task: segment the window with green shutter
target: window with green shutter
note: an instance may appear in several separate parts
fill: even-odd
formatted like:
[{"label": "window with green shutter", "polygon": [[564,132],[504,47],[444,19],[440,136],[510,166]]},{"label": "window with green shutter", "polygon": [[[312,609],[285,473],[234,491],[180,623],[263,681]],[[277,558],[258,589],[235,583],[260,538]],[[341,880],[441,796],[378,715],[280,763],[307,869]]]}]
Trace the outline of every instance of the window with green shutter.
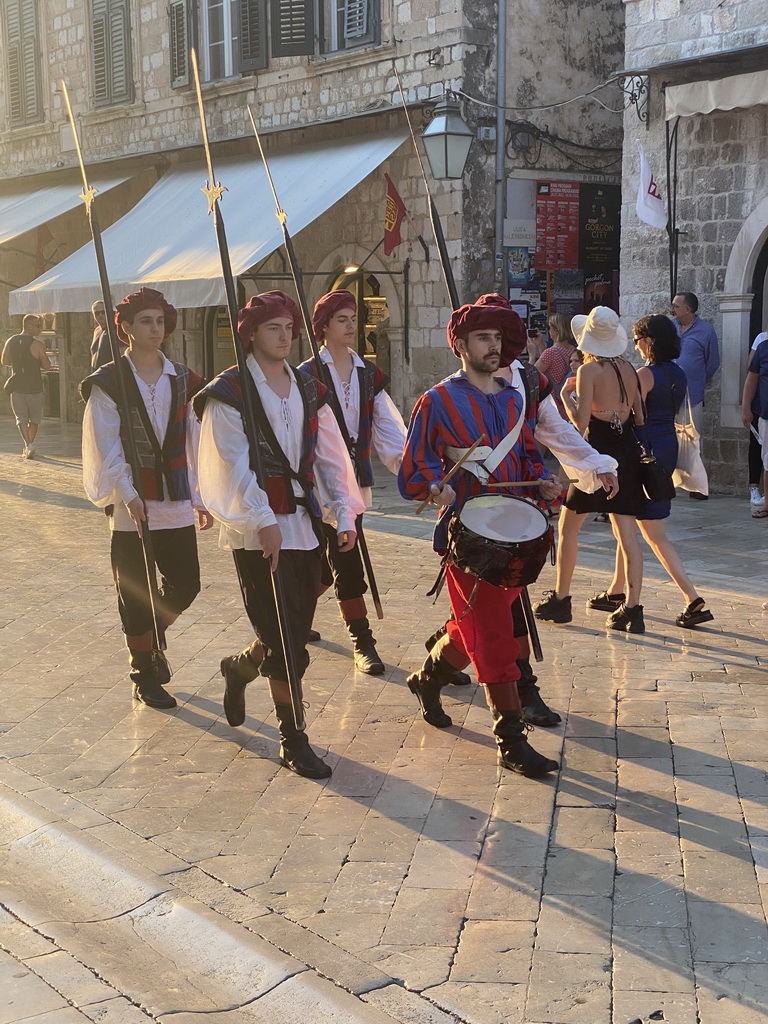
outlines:
[{"label": "window with green shutter", "polygon": [[315,0],[271,0],[270,11],[271,21],[272,55],[276,57],[315,54]]},{"label": "window with green shutter", "polygon": [[94,102],[98,108],[132,101],[134,94],[130,40],[130,19],[129,0],[92,0],[92,29],[91,33],[92,49]]},{"label": "window with green shutter", "polygon": [[360,47],[375,45],[379,40],[379,22],[380,0],[319,0],[320,8],[320,52],[325,53],[332,53]]},{"label": "window with green shutter", "polygon": [[5,30],[7,50],[6,61],[8,88],[8,115],[11,128],[43,121],[41,63],[38,41],[36,0],[4,0]]}]

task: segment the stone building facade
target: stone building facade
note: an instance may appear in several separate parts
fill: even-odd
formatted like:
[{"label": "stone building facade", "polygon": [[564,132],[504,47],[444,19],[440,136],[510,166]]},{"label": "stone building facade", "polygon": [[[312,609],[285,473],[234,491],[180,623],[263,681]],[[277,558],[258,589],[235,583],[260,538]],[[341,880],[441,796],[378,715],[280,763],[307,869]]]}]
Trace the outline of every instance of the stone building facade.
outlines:
[{"label": "stone building facade", "polygon": [[[0,52],[7,55],[0,79],[0,191],[22,187],[41,190],[65,181],[78,190],[75,154],[60,83],[67,82],[91,176],[125,176],[125,181],[97,199],[102,228],[123,216],[171,166],[197,160],[205,179],[200,127],[186,48],[194,43],[200,56],[207,121],[215,158],[232,155],[258,159],[246,111],[250,104],[269,152],[316,144],[320,160],[326,142],[406,127],[393,70],[396,60],[416,131],[420,131],[446,89],[460,95],[464,117],[474,127],[495,124],[496,12],[494,0],[345,0],[343,5],[317,0],[0,0]],[[407,415],[417,395],[457,365],[445,344],[444,326],[450,309],[427,214],[424,184],[412,146],[407,139],[381,167],[295,238],[311,302],[364,260],[363,289],[389,313],[385,329],[375,332],[392,377],[393,397]],[[561,106],[601,85],[621,64],[623,16],[621,1],[510,0],[506,103],[509,107],[505,176],[615,181],[621,136],[620,92],[615,87]],[[463,180],[431,182],[461,299],[501,287],[494,258],[495,142],[474,141]],[[9,291],[28,284],[90,239],[81,206],[0,246],[0,329],[18,330],[18,319],[7,315]],[[62,412],[70,420],[79,416],[75,383],[87,370],[91,322],[86,310],[54,310],[60,351]],[[171,347],[198,369],[218,369],[216,310],[185,309]],[[410,214],[402,244],[388,257],[383,256],[384,170],[395,184]],[[241,282],[244,294],[272,287],[290,287],[283,258],[278,251]],[[516,132],[526,137],[524,147],[511,144]],[[427,241],[429,260],[417,238]]]},{"label": "stone building facade", "polygon": [[[623,172],[622,259],[623,313],[628,323],[649,312],[669,310],[670,282],[667,234],[639,222],[634,210],[640,164],[634,139],[640,139],[666,200],[668,186],[665,180],[667,136],[677,125],[677,225],[679,236],[677,290],[694,291],[700,300],[700,315],[714,324],[720,339],[722,366],[706,393],[703,451],[713,489],[732,492],[747,488],[747,435],[740,418],[741,393],[750,343],[768,322],[768,20],[762,0],[735,0],[714,7],[699,0],[626,0],[626,70],[641,73],[626,80],[637,89],[648,83],[640,102],[648,120],[642,124],[633,105],[625,113],[625,156]],[[708,89],[723,106],[731,105],[730,93],[736,89],[734,109],[705,109],[712,104],[698,102],[695,92],[678,122],[674,100],[676,87],[691,87],[699,83],[714,83]],[[752,103],[742,75],[757,84],[758,103]]]}]

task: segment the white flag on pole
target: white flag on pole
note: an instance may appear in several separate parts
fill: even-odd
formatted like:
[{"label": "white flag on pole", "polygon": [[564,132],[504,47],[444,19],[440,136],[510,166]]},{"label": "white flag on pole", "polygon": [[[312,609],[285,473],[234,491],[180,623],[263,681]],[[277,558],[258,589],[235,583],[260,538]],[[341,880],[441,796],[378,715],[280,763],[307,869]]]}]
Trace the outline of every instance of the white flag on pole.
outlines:
[{"label": "white flag on pole", "polygon": [[668,220],[666,206],[662,197],[641,143],[637,141],[640,155],[640,178],[636,206],[637,218],[650,225],[663,230],[666,229]]}]

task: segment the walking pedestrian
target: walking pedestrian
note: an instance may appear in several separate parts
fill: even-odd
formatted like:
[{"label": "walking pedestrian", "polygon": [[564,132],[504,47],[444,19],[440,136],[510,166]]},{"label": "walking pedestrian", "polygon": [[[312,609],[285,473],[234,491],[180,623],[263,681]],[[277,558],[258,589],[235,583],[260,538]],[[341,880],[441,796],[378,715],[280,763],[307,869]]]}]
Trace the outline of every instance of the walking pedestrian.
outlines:
[{"label": "walking pedestrian", "polygon": [[[202,503],[197,486],[196,455],[199,430],[190,401],[203,381],[188,367],[169,361],[159,349],[175,328],[178,313],[159,291],[143,288],[126,296],[115,308],[117,334],[127,346],[122,359],[128,410],[119,405],[117,370],[113,361],[102,366],[82,382],[79,389],[86,404],[83,422],[83,474],[86,493],[95,506],[105,509],[111,527],[111,560],[121,621],[129,656],[134,699],[152,708],[167,709],[177,706],[175,698],[165,690],[172,673],[166,656],[155,644],[154,622],[141,538],[143,530],[150,530],[155,561],[161,576],[157,613],[165,630],[192,604],[200,589],[200,574],[194,520],[203,531],[214,524]],[[131,416],[139,459],[143,500],[138,494],[124,448],[125,416]]]},{"label": "walking pedestrian", "polygon": [[[357,333],[357,302],[349,291],[340,289],[325,295],[315,304],[312,323],[315,339],[320,347],[320,358],[328,372],[336,408],[341,410],[351,446],[350,454],[366,508],[371,507],[373,478],[371,454],[373,446],[384,465],[394,474],[399,472],[406,432],[402,417],[386,391],[390,379],[370,360],[361,358],[354,349]],[[359,543],[346,553],[338,550],[335,527],[324,521],[325,551],[322,580],[324,587],[333,586],[341,617],[352,639],[355,665],[360,671],[372,675],[383,674],[385,667],[377,652],[364,598],[367,588]],[[314,359],[308,359],[299,368],[324,382],[329,378],[323,376]],[[356,525],[358,536],[362,527],[362,514]]]},{"label": "walking pedestrian", "polygon": [[246,611],[257,638],[240,653],[222,659],[221,670],[225,680],[224,709],[229,725],[238,726],[245,722],[245,688],[260,674],[267,678],[280,728],[280,764],[299,775],[317,779],[331,776],[331,767],[312,750],[306,732],[298,727],[292,707],[288,673],[270,573],[280,568],[287,618],[287,629],[300,682],[310,661],[306,650],[320,588],[322,542],[321,505],[335,518],[336,543],[342,555],[356,546],[355,518],[365,510],[351,463],[323,385],[287,362],[292,343],[299,336],[300,312],[291,298],[278,290],[256,295],[239,314],[238,330],[247,354],[248,385],[254,405],[264,479],[258,480],[243,423],[243,384],[236,368],[224,371],[198,394],[194,407],[202,421],[199,471],[202,497],[221,526],[220,546],[232,551]]},{"label": "walking pedestrian", "polygon": [[36,453],[35,442],[44,411],[44,396],[42,372],[52,367],[43,344],[36,336],[42,328],[42,321],[39,316],[28,314],[23,317],[21,334],[10,337],[3,348],[2,364],[12,366],[12,376],[6,381],[5,390],[10,393],[10,403],[23,444],[22,458],[33,459]]}]

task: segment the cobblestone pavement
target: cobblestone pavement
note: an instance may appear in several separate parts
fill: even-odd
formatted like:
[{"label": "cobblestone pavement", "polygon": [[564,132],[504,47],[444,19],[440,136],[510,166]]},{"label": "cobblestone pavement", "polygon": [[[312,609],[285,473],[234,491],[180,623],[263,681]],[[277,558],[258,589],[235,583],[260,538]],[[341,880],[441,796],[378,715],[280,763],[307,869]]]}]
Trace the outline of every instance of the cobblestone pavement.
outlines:
[{"label": "cobblestone pavement", "polygon": [[[424,598],[438,567],[428,542],[431,523],[398,500],[390,477],[378,490],[367,530],[387,615],[377,634],[388,672],[378,679],[357,674],[333,602],[321,600],[309,679],[309,736],[335,769],[327,784],[297,778],[278,766],[276,725],[265,688],[250,686],[246,726],[232,730],[222,717],[219,660],[250,639],[232,566],[211,533],[200,536],[204,591],[168,636],[178,708],[168,714],[132,705],[108,564],[107,525],[81,494],[76,428],[44,424],[35,462],[23,462],[9,420],[0,420],[0,503],[4,532],[0,619],[0,781],[3,809],[0,984],[6,997],[0,1024],[29,1019],[61,1024],[82,1020],[126,1024],[172,1014],[186,1024],[202,1014],[222,1021],[344,1021],[509,1024],[756,1024],[768,1018],[768,725],[765,522],[751,520],[746,499],[677,500],[670,530],[716,621],[693,632],[673,625],[683,601],[649,554],[644,597],[648,633],[638,637],[604,632],[604,613],[586,612],[583,598],[605,587],[613,549],[607,527],[588,522],[574,586],[574,623],[541,627],[546,657],[538,672],[544,695],[563,715],[563,728],[535,731],[535,747],[564,762],[560,774],[534,782],[497,770],[485,703],[476,687],[450,691],[445,702],[456,726],[441,732],[422,723],[404,677],[424,658],[423,641],[445,614]],[[553,585],[548,566],[533,591]]]}]

